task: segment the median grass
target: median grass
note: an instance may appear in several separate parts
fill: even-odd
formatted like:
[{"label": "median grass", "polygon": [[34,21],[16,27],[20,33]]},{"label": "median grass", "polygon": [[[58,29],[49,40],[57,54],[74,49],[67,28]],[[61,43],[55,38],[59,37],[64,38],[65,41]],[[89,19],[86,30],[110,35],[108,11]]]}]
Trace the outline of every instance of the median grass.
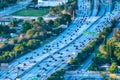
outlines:
[{"label": "median grass", "polygon": [[17,16],[38,16],[36,17],[41,16],[48,14],[49,12],[49,8],[42,8],[38,9],[24,9],[16,12],[10,15]]}]

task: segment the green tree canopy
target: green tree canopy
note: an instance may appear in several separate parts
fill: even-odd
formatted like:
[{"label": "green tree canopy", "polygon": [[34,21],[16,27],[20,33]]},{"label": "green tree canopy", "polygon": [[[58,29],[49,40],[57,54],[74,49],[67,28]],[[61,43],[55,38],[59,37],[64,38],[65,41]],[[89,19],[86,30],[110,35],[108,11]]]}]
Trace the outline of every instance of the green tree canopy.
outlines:
[{"label": "green tree canopy", "polygon": [[32,26],[27,20],[25,23],[23,23],[22,27],[22,31],[25,32],[33,27]]},{"label": "green tree canopy", "polygon": [[38,17],[37,20],[41,25],[44,25],[45,21],[44,20],[42,17]]},{"label": "green tree canopy", "polygon": [[108,70],[109,72],[113,73],[117,73],[118,71],[118,67],[116,63],[114,61]]}]

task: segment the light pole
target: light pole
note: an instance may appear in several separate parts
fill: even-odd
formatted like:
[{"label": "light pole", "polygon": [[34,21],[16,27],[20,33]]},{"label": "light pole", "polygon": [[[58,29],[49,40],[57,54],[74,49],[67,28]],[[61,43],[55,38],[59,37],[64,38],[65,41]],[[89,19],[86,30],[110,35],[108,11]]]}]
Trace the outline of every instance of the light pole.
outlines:
[{"label": "light pole", "polygon": [[73,9],[73,20],[75,17],[75,11]]},{"label": "light pole", "polygon": [[69,23],[68,20],[66,24],[67,24],[67,28]]},{"label": "light pole", "polygon": [[16,60],[17,57],[17,52],[16,54],[14,50],[15,58]]},{"label": "light pole", "polygon": [[18,66],[16,69],[17,74],[16,79],[16,80],[20,80],[20,78],[18,77],[19,73],[18,75],[19,71]]}]

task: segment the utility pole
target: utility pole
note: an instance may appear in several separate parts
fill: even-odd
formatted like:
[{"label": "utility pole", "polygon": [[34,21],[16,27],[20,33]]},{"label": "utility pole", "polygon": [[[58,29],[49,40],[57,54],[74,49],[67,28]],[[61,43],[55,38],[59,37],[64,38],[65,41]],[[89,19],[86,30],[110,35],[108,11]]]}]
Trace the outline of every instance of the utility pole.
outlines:
[{"label": "utility pole", "polygon": [[18,76],[19,71],[18,66],[16,70],[17,70],[17,76],[15,80],[20,80],[20,78]]}]

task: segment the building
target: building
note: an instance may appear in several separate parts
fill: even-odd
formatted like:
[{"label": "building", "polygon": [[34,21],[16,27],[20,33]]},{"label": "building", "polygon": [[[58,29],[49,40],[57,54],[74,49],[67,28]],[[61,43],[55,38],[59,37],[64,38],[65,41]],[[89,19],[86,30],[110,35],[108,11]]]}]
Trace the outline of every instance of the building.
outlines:
[{"label": "building", "polygon": [[106,63],[108,64],[105,64],[101,66],[99,67],[104,71],[108,70],[110,66],[110,64]]},{"label": "building", "polygon": [[38,0],[38,5],[36,6],[41,7],[51,7],[61,5],[69,1],[67,0]]},{"label": "building", "polygon": [[8,25],[10,22],[10,20],[5,18],[0,18],[0,25]]}]

